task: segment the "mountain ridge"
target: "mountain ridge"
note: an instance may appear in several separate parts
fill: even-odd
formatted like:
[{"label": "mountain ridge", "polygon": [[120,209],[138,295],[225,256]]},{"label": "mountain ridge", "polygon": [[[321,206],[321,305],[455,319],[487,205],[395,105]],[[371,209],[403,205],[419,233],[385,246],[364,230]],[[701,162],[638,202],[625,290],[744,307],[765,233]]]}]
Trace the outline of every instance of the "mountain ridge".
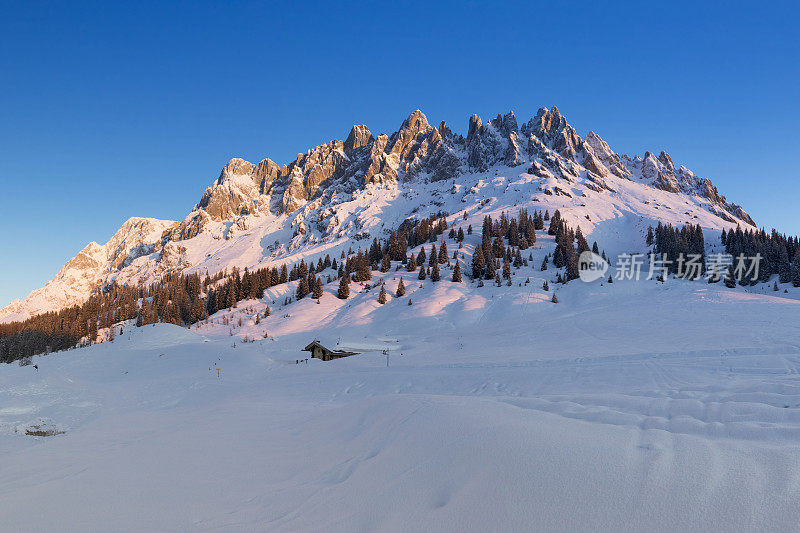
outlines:
[{"label": "mountain ridge", "polygon": [[[713,228],[755,224],[741,206],[728,202],[709,179],[699,177],[682,165],[677,168],[666,151],[634,156],[617,154],[594,130],[582,138],[555,106],[541,109],[520,127],[513,110],[485,122],[476,114],[468,119],[466,136],[454,133],[443,120],[434,128],[421,110],[414,110],[394,133],[374,135],[366,125],[353,125],[344,141],[335,139],[299,154],[295,160],[279,165],[267,157],[256,163],[232,157],[183,221],[164,221],[135,217],[126,222],[103,247],[93,242],[72,258],[46,286],[0,310],[0,322],[17,320],[82,302],[94,291],[111,282],[136,283],[151,281],[168,272],[191,270],[217,271],[235,266],[241,268],[297,258],[350,243],[389,224],[449,206],[476,213],[489,200],[508,207],[534,205],[572,210],[573,219],[589,234],[598,222],[632,214],[653,220],[673,221],[674,216],[656,212],[650,200],[638,199],[653,190],[669,210],[693,206],[684,214],[695,213],[689,220]],[[512,179],[499,195],[491,195],[491,173],[511,175],[531,193],[525,198],[507,195]],[[447,195],[459,197],[457,202],[445,199]]]}]

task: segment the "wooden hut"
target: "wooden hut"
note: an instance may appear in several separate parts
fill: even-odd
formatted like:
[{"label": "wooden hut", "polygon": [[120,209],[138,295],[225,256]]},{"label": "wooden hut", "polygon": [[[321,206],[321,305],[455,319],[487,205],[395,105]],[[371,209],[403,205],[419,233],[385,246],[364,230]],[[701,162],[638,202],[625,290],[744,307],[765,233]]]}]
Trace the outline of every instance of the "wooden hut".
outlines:
[{"label": "wooden hut", "polygon": [[358,354],[358,352],[351,352],[339,350],[332,350],[325,347],[317,340],[315,340],[305,347],[302,351],[307,351],[312,353],[312,357],[325,361],[327,361]]}]

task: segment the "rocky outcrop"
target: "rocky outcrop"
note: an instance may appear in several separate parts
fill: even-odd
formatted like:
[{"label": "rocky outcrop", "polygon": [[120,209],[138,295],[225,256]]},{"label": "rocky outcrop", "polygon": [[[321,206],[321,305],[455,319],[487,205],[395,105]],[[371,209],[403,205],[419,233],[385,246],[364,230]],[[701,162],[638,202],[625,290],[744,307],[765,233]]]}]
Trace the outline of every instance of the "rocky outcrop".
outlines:
[{"label": "rocky outcrop", "polygon": [[373,137],[366,125],[354,125],[343,146],[345,153],[349,155],[359,148],[368,145],[373,139]]},{"label": "rocky outcrop", "polygon": [[608,172],[620,178],[630,178],[631,173],[625,166],[620,156],[613,152],[607,143],[598,135],[590,130],[581,146],[585,155],[584,161],[591,157],[590,165],[597,167],[596,169],[592,169],[584,163],[585,167],[602,176],[606,176]]},{"label": "rocky outcrop", "polygon": [[498,114],[497,117],[484,124],[481,118],[474,114],[470,119],[468,125],[468,132],[466,140],[467,163],[469,170],[481,172],[496,164],[504,164],[508,166],[517,166],[525,162],[524,152],[521,146],[520,133],[515,115],[512,110],[505,115]]},{"label": "rocky outcrop", "polygon": [[658,157],[648,151],[643,158],[637,156],[633,158],[624,155],[622,160],[632,175],[638,175],[638,179],[658,189],[673,193],[679,193],[697,196],[708,200],[712,207],[711,211],[727,220],[735,217],[750,225],[755,226],[754,220],[739,205],[728,202],[724,196],[719,193],[717,189],[710,180],[698,176],[684,166],[677,168],[669,154],[662,150]]},{"label": "rocky outcrop", "polygon": [[582,140],[573,127],[568,124],[565,117],[561,115],[556,106],[551,109],[541,108],[535,117],[531,119],[523,126],[522,133],[526,135],[534,135],[546,146],[560,155],[572,160],[576,160],[576,154],[581,144]]}]

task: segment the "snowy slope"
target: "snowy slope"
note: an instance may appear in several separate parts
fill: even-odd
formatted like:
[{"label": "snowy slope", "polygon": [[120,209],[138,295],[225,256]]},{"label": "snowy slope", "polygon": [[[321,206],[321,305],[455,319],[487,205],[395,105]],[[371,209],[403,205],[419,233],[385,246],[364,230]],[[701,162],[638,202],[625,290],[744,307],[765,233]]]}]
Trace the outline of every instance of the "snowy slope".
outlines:
[{"label": "snowy slope", "polygon": [[[166,324],[128,329],[113,342],[34,359],[39,368],[6,365],[0,368],[0,511],[6,528],[23,531],[50,529],[82,530],[473,531],[544,530],[793,530],[799,522],[800,368],[799,288],[776,296],[684,281],[595,284],[572,283],[559,289],[560,304],[548,303],[538,285],[502,287],[408,281],[409,295],[379,306],[375,290],[355,294],[345,303],[326,293],[319,304],[304,298],[256,324],[238,326],[233,337],[219,323],[188,330]],[[336,361],[294,364],[313,337],[328,343],[378,350]],[[21,434],[35,425],[65,432],[53,437],[32,437]],[[243,336],[268,330],[271,338],[242,344]],[[241,315],[262,302],[248,302],[234,310]],[[396,272],[384,274],[391,289]]]},{"label": "snowy slope", "polygon": [[[561,210],[569,225],[578,225],[611,253],[642,249],[642,231],[655,220],[680,225],[689,222],[714,230],[753,223],[749,216],[737,205],[729,203],[710,182],[673,163],[669,155],[619,156],[593,131],[582,139],[556,108],[540,110],[536,117],[519,127],[512,112],[483,123],[477,115],[470,118],[468,136],[454,134],[444,123],[434,129],[420,111],[414,111],[395,134],[373,136],[365,126],[354,126],[346,140],[327,143],[298,156],[297,160],[281,167],[267,158],[256,165],[237,158],[230,161],[185,220],[179,223],[140,218],[136,224],[127,223],[105,247],[90,244],[45,287],[0,311],[0,321],[9,321],[83,302],[93,289],[112,281],[131,284],[154,281],[170,271],[214,273],[224,269],[269,266],[332,254],[351,247],[356,249],[364,237],[383,237],[408,217],[421,217],[443,211],[452,213],[451,221],[467,210],[469,223],[479,224],[485,214],[515,213],[519,208]],[[121,248],[110,243],[119,237],[127,243]]]}]

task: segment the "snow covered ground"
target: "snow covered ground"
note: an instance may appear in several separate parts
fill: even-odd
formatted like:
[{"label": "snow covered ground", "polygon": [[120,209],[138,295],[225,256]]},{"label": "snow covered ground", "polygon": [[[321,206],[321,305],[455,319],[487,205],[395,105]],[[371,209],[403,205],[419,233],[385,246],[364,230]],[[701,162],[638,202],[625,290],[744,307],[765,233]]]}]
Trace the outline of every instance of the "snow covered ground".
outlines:
[{"label": "snow covered ground", "polygon": [[[797,530],[800,519],[800,294],[736,289],[696,282],[623,282],[587,285],[577,281],[558,289],[559,304],[551,304],[539,281],[513,288],[464,284],[420,282],[406,273],[407,295],[379,306],[376,287],[343,302],[330,294],[336,283],[328,286],[320,304],[309,298],[274,312],[258,325],[245,323],[230,336],[228,328],[214,323],[190,330],[166,325],[129,328],[113,342],[33,359],[39,367],[0,366],[0,516],[5,530],[137,531],[142,530],[414,531],[631,530]],[[328,345],[372,350],[348,359],[296,364],[301,348],[316,338]],[[64,432],[50,438],[24,435],[33,426]],[[240,317],[263,302],[244,302],[235,311]],[[242,344],[243,336],[264,332],[272,337]],[[386,286],[392,295],[399,272],[388,272]]]}]

